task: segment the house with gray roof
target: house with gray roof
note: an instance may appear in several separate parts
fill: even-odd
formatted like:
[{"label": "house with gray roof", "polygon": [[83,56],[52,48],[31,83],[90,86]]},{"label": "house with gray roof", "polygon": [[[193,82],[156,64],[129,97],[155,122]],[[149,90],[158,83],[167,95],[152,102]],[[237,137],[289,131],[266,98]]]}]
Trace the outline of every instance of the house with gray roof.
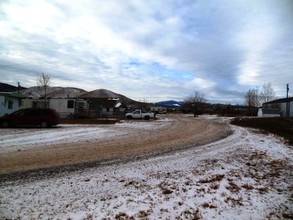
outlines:
[{"label": "house with gray roof", "polygon": [[124,96],[105,89],[98,89],[83,94],[79,96],[79,99],[86,100],[88,104],[88,108],[87,109],[83,109],[83,112],[77,112],[77,115],[81,115],[86,116],[91,118],[96,117],[104,117],[117,116],[124,115],[124,114],[126,107],[126,103],[131,102],[132,100]]}]

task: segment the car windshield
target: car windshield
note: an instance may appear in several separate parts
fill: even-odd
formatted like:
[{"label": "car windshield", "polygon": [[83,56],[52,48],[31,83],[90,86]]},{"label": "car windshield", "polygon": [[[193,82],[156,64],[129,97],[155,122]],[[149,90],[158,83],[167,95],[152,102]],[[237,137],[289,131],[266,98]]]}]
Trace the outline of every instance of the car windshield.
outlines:
[{"label": "car windshield", "polygon": [[25,110],[24,112],[24,110],[19,110],[10,114],[11,115],[24,115]]}]

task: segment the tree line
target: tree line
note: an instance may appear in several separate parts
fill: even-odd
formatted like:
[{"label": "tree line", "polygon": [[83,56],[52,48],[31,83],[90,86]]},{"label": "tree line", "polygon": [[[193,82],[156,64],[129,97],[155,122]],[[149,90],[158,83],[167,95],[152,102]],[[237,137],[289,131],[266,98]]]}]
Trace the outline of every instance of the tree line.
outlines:
[{"label": "tree line", "polygon": [[262,106],[263,103],[271,101],[275,99],[276,98],[274,90],[271,83],[264,83],[261,89],[256,88],[254,89],[249,89],[245,96],[245,105],[249,106],[250,107],[258,107]]},{"label": "tree line", "polygon": [[[251,115],[255,115],[258,107],[262,106],[263,103],[271,101],[275,99],[276,98],[274,89],[273,88],[271,83],[270,82],[268,83],[264,83],[262,87],[259,89],[260,88],[249,89],[246,93],[244,97],[244,106],[247,106],[248,108],[247,112],[244,114]],[[196,116],[197,116],[207,111],[208,108],[210,108],[205,95],[204,93],[195,90],[194,94],[189,96],[184,99],[184,104],[183,109],[184,107],[185,111],[191,112]],[[237,110],[233,109],[231,105],[230,109],[225,109],[225,111],[239,111],[239,109]],[[220,109],[221,112],[224,109]],[[248,112],[251,111],[253,112]]]}]

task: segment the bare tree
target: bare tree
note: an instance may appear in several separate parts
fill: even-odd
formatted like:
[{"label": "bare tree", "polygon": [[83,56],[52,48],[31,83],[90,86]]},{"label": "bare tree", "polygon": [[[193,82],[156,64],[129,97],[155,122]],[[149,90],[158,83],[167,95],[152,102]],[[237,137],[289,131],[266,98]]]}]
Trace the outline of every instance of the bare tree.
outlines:
[{"label": "bare tree", "polygon": [[188,97],[184,100],[184,103],[191,106],[193,112],[195,117],[197,117],[200,113],[201,115],[201,108],[204,102],[205,104],[207,101],[204,94],[199,92],[200,91],[195,91],[194,95],[192,97],[192,95]]},{"label": "bare tree", "polygon": [[275,93],[272,87],[272,84],[270,83],[265,83],[262,88],[261,90],[257,89],[249,89],[245,96],[245,103],[247,106],[254,107],[259,107],[265,102],[271,101],[271,100],[275,99]]},{"label": "bare tree", "polygon": [[275,93],[271,83],[269,82],[270,83],[265,83],[262,88],[262,90],[260,94],[260,98],[261,104],[267,102],[271,101],[275,99]]},{"label": "bare tree", "polygon": [[44,106],[45,108],[48,107],[47,100],[47,95],[48,89],[51,85],[52,84],[50,75],[43,73],[39,76],[37,83],[39,90],[42,95],[44,95],[44,100],[45,104]]},{"label": "bare tree", "polygon": [[246,93],[245,98],[245,104],[250,107],[259,107],[260,105],[260,97],[258,89],[248,89],[250,90]]}]

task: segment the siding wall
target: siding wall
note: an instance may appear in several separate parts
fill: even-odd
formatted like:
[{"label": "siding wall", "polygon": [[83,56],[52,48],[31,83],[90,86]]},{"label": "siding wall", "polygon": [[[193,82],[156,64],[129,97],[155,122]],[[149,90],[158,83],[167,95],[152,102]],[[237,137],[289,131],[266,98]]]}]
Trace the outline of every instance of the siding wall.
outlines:
[{"label": "siding wall", "polygon": [[[19,105],[20,102],[18,98],[10,97],[0,96],[0,116],[2,116],[6,114],[9,114],[19,109],[20,106]],[[8,103],[11,102],[11,104],[9,107]]]},{"label": "siding wall", "polygon": [[[49,99],[49,104],[50,108],[55,109],[59,114],[61,118],[66,118],[68,115],[76,113],[75,112],[75,100],[73,99]],[[68,105],[68,101],[74,102],[73,103],[73,105]]]},{"label": "siding wall", "polygon": [[[282,116],[286,116],[286,113],[287,103],[281,103],[281,110]],[[290,114],[290,117],[293,117],[293,102],[292,100],[289,104],[290,108],[289,110]]]}]

